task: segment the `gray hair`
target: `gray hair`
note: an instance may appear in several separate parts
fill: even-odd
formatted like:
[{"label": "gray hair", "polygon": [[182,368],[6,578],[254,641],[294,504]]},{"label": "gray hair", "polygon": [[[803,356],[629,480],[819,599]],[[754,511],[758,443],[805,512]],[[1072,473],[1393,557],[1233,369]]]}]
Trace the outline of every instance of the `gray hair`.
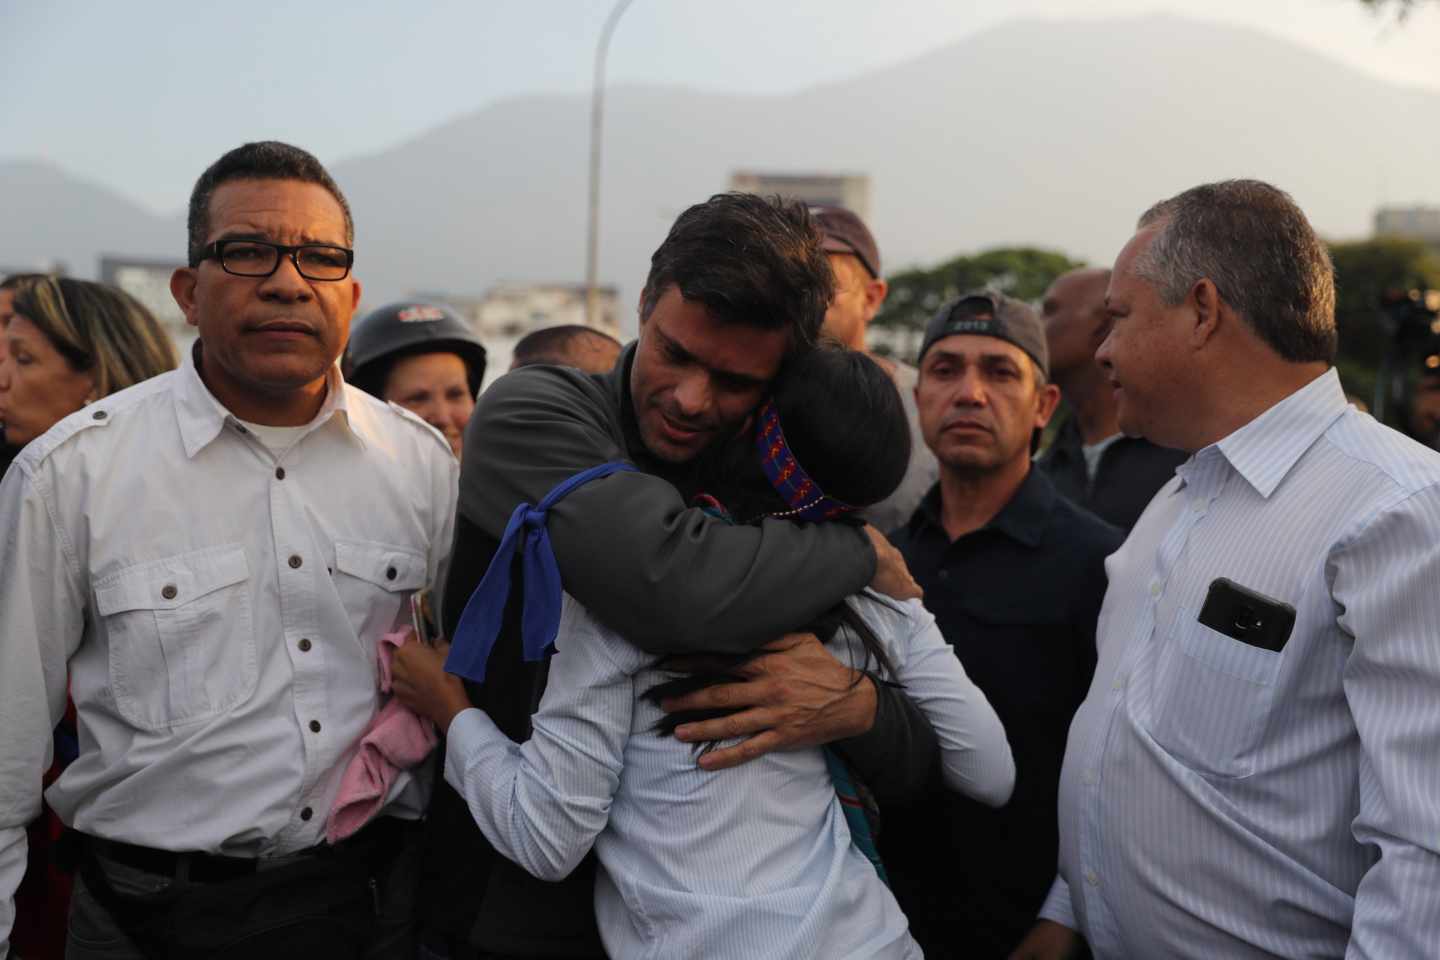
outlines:
[{"label": "gray hair", "polygon": [[1183,302],[1197,281],[1209,278],[1221,296],[1267,344],[1288,362],[1333,362],[1337,348],[1333,267],[1328,252],[1288,193],[1257,180],[1231,180],[1194,187],[1153,206],[1139,219],[1138,227],[1159,226],[1155,238],[1135,261],[1134,273],[1154,284],[1163,302],[1171,307]]}]

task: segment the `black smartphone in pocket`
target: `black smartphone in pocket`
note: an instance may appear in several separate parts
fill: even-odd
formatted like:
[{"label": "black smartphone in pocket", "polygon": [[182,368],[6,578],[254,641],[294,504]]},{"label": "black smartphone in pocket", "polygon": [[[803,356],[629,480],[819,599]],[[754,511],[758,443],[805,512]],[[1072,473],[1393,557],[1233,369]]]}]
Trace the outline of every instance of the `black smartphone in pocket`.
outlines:
[{"label": "black smartphone in pocket", "polygon": [[1204,605],[1197,619],[1199,623],[1245,644],[1276,652],[1283,649],[1293,629],[1296,613],[1293,606],[1251,590],[1223,577],[1211,582]]}]

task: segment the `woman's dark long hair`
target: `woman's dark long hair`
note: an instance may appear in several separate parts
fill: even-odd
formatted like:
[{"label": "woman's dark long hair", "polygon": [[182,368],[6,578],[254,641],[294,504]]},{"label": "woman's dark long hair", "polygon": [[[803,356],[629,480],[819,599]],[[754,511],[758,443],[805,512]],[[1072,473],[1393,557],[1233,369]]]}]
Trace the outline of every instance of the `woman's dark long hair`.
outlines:
[{"label": "woman's dark long hair", "polygon": [[[788,445],[801,466],[827,495],[859,509],[889,497],[902,480],[910,458],[910,429],[896,385],[880,366],[866,355],[826,343],[791,358],[775,384],[772,395]],[[764,476],[751,434],[725,451],[718,471],[727,487],[719,495],[734,516],[750,522],[788,522],[765,517],[789,508]],[[862,670],[877,663],[881,677],[894,677],[894,669],[881,641],[847,601],[842,600],[808,624],[796,626],[828,644],[844,626],[859,639],[867,655]],[[703,669],[648,688],[641,695],[651,703],[721,683],[743,680],[735,669],[759,654],[755,652],[731,656],[705,656]],[[655,728],[662,735],[670,735],[679,724],[726,715],[734,711],[717,709],[666,714]],[[847,515],[833,522],[859,524],[860,519]],[[666,659],[656,665],[665,669]]]}]

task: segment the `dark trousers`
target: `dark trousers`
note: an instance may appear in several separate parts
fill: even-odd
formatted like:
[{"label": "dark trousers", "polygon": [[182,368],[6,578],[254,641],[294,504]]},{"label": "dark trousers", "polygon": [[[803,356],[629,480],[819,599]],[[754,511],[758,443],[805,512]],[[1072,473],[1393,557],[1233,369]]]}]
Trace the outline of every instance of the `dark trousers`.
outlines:
[{"label": "dark trousers", "polygon": [[362,840],[374,827],[361,831],[354,844],[264,862],[252,874],[213,881],[189,877],[188,865],[165,872],[107,856],[104,845],[89,845],[75,884],[67,931],[66,960],[227,960],[262,956],[266,960],[319,957],[365,960],[411,960],[415,956],[414,917],[418,848],[415,826],[390,821],[380,842]]}]

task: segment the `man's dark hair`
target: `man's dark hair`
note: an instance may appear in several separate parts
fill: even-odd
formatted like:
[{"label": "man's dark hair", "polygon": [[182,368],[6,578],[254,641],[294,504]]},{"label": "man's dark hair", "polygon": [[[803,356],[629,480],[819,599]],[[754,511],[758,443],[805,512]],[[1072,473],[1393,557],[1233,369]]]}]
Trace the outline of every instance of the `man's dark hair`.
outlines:
[{"label": "man's dark hair", "polygon": [[310,153],[300,148],[278,141],[260,141],[245,144],[226,153],[201,174],[192,191],[188,211],[188,263],[192,268],[199,265],[210,227],[210,201],[215,190],[224,183],[241,180],[292,180],[315,184],[323,188],[335,198],[343,212],[345,224],[345,246],[353,246],[354,234],[353,220],[348,203],[340,189],[323,165]]},{"label": "man's dark hair", "polygon": [[645,321],[666,289],[674,284],[685,299],[703,304],[719,321],[769,329],[788,329],[793,351],[814,344],[833,294],[834,278],[805,204],[742,193],[723,193],[683,211],[651,259],[651,268],[642,294],[641,321]]},{"label": "man's dark hair", "polygon": [[605,332],[580,324],[562,324],[533,331],[517,342],[512,352],[512,368],[542,364],[565,365],[575,342],[581,338],[592,337],[620,347],[619,341]]},{"label": "man's dark hair", "polygon": [[[871,357],[825,339],[813,347],[789,358],[772,384],[771,395],[787,444],[798,463],[827,496],[860,509],[884,501],[901,483],[908,467],[913,439],[903,402],[893,380]],[[718,497],[734,517],[749,521],[789,509],[764,474],[751,433],[714,450],[705,471],[718,488],[707,492]]]},{"label": "man's dark hair", "polygon": [[1136,273],[1155,284],[1163,302],[1171,307],[1182,303],[1197,281],[1209,278],[1221,295],[1268,345],[1289,362],[1333,362],[1337,348],[1333,269],[1329,253],[1289,194],[1269,184],[1254,180],[1231,180],[1194,187],[1149,209],[1139,220],[1139,227],[1158,226],[1158,233],[1134,265]]},{"label": "man's dark hair", "polygon": [[[911,431],[900,395],[893,381],[877,363],[863,353],[827,344],[792,359],[774,385],[773,398],[789,446],[797,461],[828,496],[853,506],[868,507],[885,499],[899,486],[907,469],[911,452]],[[778,493],[768,490],[772,502],[778,503]]]},{"label": "man's dark hair", "polygon": [[[775,383],[773,397],[787,443],[797,462],[826,495],[856,507],[870,506],[888,497],[903,479],[911,453],[911,434],[903,403],[892,379],[866,354],[826,343],[793,357]],[[764,475],[753,442],[733,445],[724,463],[730,474],[738,474],[723,497],[736,516],[757,519],[789,508]],[[894,667],[881,641],[847,601],[843,600],[798,629],[814,633],[827,645],[845,626],[864,651],[866,668],[874,662],[883,674],[894,677]],[[647,688],[641,695],[652,703],[719,683],[738,680],[737,667],[764,651],[733,655],[713,655],[706,660],[711,667]],[[658,734],[671,735],[677,725],[735,713],[731,708],[669,713],[654,726]],[[830,522],[860,522],[851,516]]]}]

